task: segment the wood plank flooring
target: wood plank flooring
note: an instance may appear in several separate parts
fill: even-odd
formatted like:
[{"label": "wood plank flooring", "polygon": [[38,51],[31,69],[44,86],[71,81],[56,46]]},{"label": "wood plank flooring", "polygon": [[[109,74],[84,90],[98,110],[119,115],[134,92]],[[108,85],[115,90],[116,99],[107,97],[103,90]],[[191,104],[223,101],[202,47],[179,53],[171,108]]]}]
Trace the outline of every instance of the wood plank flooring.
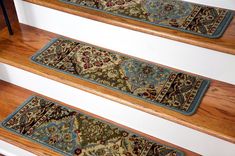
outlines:
[{"label": "wood plank flooring", "polygon": [[40,5],[47,7],[65,12],[83,17],[94,20],[126,28],[162,37],[182,42],[198,46],[215,50],[235,55],[235,17],[232,21],[222,37],[217,39],[212,39],[186,33],[175,30],[165,28],[156,26],[138,21],[133,20],[131,19],[123,18],[100,12],[94,10],[88,9],[82,7],[66,4],[56,0],[25,0],[25,1]]},{"label": "wood plank flooring", "polygon": [[[32,95],[37,95],[37,94],[31,91],[25,89],[0,80],[0,104],[1,108],[0,115],[0,122],[1,122],[10,114],[15,111],[15,109],[21,105],[26,99]],[[37,155],[45,155],[50,156],[61,155],[41,145],[30,141],[8,131],[2,128],[0,128],[0,139],[7,142],[31,152]],[[136,131],[125,126],[120,125],[111,121],[105,119],[89,113],[78,109],[74,107],[70,107],[87,114],[100,119],[105,120],[129,130],[144,136],[155,141],[175,148],[179,149],[185,153],[187,155],[192,156],[196,156],[197,154],[187,150],[171,144],[161,140]],[[54,101],[59,102],[57,101],[52,99],[50,100]],[[45,97],[49,100],[51,98]],[[65,104],[64,104],[62,105],[69,106]]]},{"label": "wood plank flooring", "polygon": [[233,85],[213,80],[196,113],[191,116],[186,116],[159,106],[154,105],[138,99],[108,89],[65,74],[40,66],[30,61],[30,57],[38,50],[42,48],[50,39],[58,35],[35,28],[20,24],[22,25],[15,25],[14,28],[16,31],[14,36],[9,36],[6,29],[0,33],[0,62],[2,62],[34,73],[60,82],[83,90],[95,94],[121,103],[129,106],[152,114],[192,128],[228,141],[235,143],[235,86]]}]

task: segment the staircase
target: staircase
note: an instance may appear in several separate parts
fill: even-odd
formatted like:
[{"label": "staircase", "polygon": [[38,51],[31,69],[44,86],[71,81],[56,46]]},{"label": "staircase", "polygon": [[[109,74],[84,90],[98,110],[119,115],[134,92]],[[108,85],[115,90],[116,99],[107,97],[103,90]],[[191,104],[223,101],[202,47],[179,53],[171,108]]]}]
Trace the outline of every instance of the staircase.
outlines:
[{"label": "staircase", "polygon": [[[164,143],[180,149],[188,155],[196,155],[195,153],[202,155],[233,155],[235,151],[235,93],[235,72],[233,69],[235,66],[235,19],[233,19],[223,36],[217,39],[211,39],[185,33],[160,27],[155,27],[130,20],[123,19],[70,5],[65,5],[59,1],[51,0],[14,0],[20,24],[13,24],[14,36],[9,36],[6,29],[0,32],[0,80],[0,104],[4,111],[0,113],[1,121],[26,99],[33,94],[41,94],[86,111],[119,124],[127,126],[132,129],[149,135]],[[182,71],[188,72],[210,78],[211,82],[210,86],[203,99],[196,113],[191,116],[186,116],[162,107],[150,104],[142,101],[85,81],[35,64],[28,59],[52,39],[61,35],[117,51],[132,56],[143,59]],[[38,145],[18,137],[0,129],[0,139],[38,155],[55,155],[56,153]],[[234,2],[229,2],[235,6]],[[227,8],[229,6],[219,6]]]}]

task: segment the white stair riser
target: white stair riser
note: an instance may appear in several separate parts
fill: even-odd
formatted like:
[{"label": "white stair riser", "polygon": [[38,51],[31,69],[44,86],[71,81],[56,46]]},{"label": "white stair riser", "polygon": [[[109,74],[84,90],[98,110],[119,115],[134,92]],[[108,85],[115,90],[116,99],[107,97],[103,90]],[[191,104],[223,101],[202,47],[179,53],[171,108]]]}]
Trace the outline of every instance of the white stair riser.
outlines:
[{"label": "white stair riser", "polygon": [[36,92],[58,100],[71,105],[82,109],[97,115],[108,119],[145,133],[180,146],[203,155],[213,156],[217,155],[230,156],[235,153],[235,146],[234,144],[212,136],[200,132],[175,123],[138,110],[132,108],[110,100],[89,93],[69,86],[23,70],[1,63],[0,64],[0,79],[17,85]]},{"label": "white stair riser", "polygon": [[227,1],[223,0],[185,0],[183,1],[187,1],[189,2],[201,4],[211,6],[217,7],[224,8],[232,10],[235,10],[235,1],[233,0],[225,0]]},{"label": "white stair riser", "polygon": [[20,148],[6,142],[0,140],[0,154],[3,154],[7,156],[35,156],[35,155],[31,153]]},{"label": "white stair riser", "polygon": [[235,68],[235,55],[230,55],[212,50],[191,45],[171,40],[134,31],[91,20],[48,8],[26,2],[19,0],[15,0],[15,3],[19,20],[22,23],[59,34],[76,39],[96,45],[124,53],[130,55],[154,62],[197,74],[218,80],[230,83],[235,85],[235,70],[230,70]]}]

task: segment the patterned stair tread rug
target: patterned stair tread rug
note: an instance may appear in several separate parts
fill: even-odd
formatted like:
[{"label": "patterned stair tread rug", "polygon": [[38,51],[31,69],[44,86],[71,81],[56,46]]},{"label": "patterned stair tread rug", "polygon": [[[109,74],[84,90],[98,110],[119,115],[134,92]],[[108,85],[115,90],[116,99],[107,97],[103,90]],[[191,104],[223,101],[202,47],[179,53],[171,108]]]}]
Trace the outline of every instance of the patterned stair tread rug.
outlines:
[{"label": "patterned stair tread rug", "polygon": [[151,64],[135,58],[115,52],[107,50],[85,43],[63,38],[54,39],[32,57],[33,62],[58,71],[63,72],[95,84],[100,85],[112,90],[117,91],[129,96],[143,100],[149,103],[166,107],[187,115],[193,114],[196,110],[204,93],[209,85],[209,81],[201,78],[172,70],[155,64]]},{"label": "patterned stair tread rug", "polygon": [[179,0],[98,0],[59,0],[59,1],[70,4],[107,13],[112,15],[131,19],[154,25],[182,31],[185,32],[202,36],[210,38],[217,38],[221,36],[229,24],[233,17],[233,11],[228,10],[220,8],[213,7],[195,4]]},{"label": "patterned stair tread rug", "polygon": [[118,156],[122,155],[129,156],[183,156],[184,153],[176,149],[159,143],[129,131],[107,122],[61,105],[38,96],[32,96],[12,114],[2,122],[1,126],[6,129],[32,141],[42,144],[51,149],[64,155],[78,156],[109,156],[107,155]]}]

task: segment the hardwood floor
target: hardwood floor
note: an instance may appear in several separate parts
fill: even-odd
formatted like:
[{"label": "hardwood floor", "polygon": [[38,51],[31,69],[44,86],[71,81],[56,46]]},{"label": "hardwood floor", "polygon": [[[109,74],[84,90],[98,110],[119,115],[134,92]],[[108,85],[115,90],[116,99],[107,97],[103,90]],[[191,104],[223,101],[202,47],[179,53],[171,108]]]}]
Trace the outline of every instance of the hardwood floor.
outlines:
[{"label": "hardwood floor", "polygon": [[232,21],[222,37],[217,39],[213,39],[202,37],[195,35],[161,27],[155,26],[141,22],[129,19],[119,17],[104,13],[93,10],[88,9],[81,7],[76,6],[63,3],[59,1],[51,0],[25,0],[25,1],[40,5],[58,10],[72,14],[102,22],[138,31],[170,39],[190,44],[219,51],[235,55],[235,17]]},{"label": "hardwood floor", "polygon": [[60,82],[80,89],[106,98],[116,101],[129,106],[149,113],[186,126],[223,139],[235,143],[235,93],[235,86],[230,84],[225,83],[214,80],[211,81],[211,84],[195,114],[191,116],[186,116],[159,106],[151,104],[135,98],[130,97],[121,93],[113,91],[108,89],[65,74],[40,66],[30,61],[30,57],[38,50],[42,48],[51,38],[59,36],[58,35],[35,28],[20,24],[22,25],[15,25],[14,28],[16,30],[14,36],[9,36],[7,31],[5,28],[0,34],[0,62],[2,62],[25,70]]},{"label": "hardwood floor", "polygon": [[[10,114],[15,111],[15,109],[21,105],[26,99],[32,95],[36,95],[36,93],[8,83],[0,80],[0,89],[1,87],[0,94],[0,104],[1,108],[0,115],[0,122],[1,122]],[[10,132],[2,128],[0,128],[0,139],[31,152],[37,155],[44,155],[51,156],[58,155],[60,154],[56,153],[49,149],[36,143],[30,141]],[[152,139],[158,142],[181,150],[187,155],[191,156],[198,155],[188,150],[187,150],[171,144],[153,137],[147,135],[124,126],[118,124],[108,120],[78,109],[73,107],[74,109],[100,119],[105,120],[129,130],[144,136],[150,139]],[[51,98],[45,97],[49,100]],[[52,99],[51,99],[53,101],[57,101]],[[69,105],[63,104],[64,105],[68,106]]]}]

